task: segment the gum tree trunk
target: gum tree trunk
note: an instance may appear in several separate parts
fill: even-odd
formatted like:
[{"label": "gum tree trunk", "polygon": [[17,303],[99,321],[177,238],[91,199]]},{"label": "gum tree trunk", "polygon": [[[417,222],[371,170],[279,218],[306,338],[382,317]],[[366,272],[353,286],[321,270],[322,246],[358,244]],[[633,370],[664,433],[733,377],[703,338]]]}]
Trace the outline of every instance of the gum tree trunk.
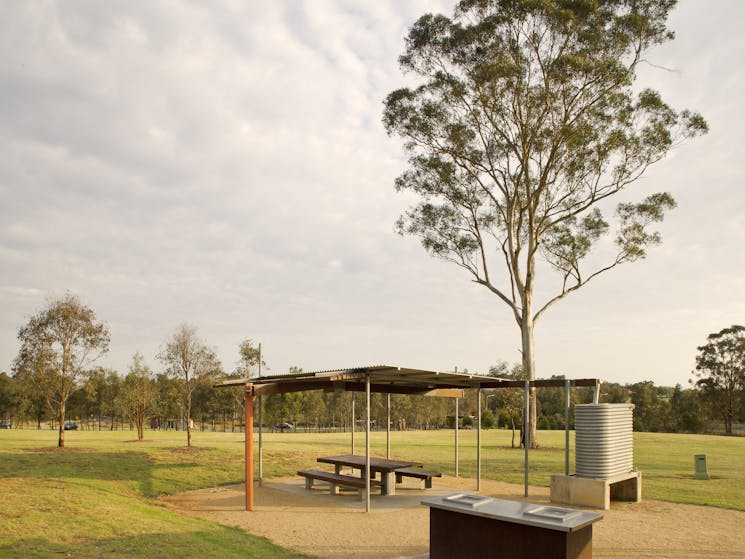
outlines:
[{"label": "gum tree trunk", "polygon": [[[534,336],[534,323],[530,314],[532,311],[530,305],[526,305],[521,325],[522,351],[522,364],[524,373],[528,380],[535,380],[535,359]],[[530,392],[530,448],[538,448],[537,435],[537,403],[535,387],[531,387]]]},{"label": "gum tree trunk", "polygon": [[191,430],[191,418],[190,414],[191,406],[191,395],[187,396],[186,409],[186,417],[187,439],[187,448],[191,448],[192,431]]},{"label": "gum tree trunk", "polygon": [[65,439],[64,424],[65,411],[66,407],[64,400],[59,406],[58,423],[59,434],[58,439],[58,447],[63,448],[65,445],[64,437]]}]

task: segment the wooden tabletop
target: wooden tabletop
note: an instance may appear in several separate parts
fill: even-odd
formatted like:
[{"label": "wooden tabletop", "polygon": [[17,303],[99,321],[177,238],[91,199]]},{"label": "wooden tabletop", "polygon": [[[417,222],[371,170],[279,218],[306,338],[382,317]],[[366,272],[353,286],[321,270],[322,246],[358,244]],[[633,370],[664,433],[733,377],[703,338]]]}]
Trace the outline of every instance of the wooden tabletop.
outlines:
[{"label": "wooden tabletop", "polygon": [[[372,471],[387,472],[392,472],[397,469],[414,466],[419,467],[423,466],[423,462],[394,460],[370,456],[370,467]],[[321,457],[317,458],[318,462],[344,466],[363,469],[366,463],[366,457],[363,455],[340,455],[338,456]]]}]

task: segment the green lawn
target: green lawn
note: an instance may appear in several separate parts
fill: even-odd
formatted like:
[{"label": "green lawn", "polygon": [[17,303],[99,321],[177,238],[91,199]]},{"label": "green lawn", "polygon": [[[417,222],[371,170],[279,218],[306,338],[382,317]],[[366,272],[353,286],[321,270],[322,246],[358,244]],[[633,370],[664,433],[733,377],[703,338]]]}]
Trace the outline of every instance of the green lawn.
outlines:
[{"label": "green lawn", "polygon": [[[239,433],[194,433],[195,450],[186,451],[184,432],[147,432],[145,442],[134,442],[131,432],[67,432],[66,450],[57,450],[55,431],[2,430],[0,440],[0,557],[66,556],[79,557],[252,557],[261,558],[300,557],[241,531],[173,513],[161,507],[154,498],[162,494],[238,482],[243,480],[243,435]],[[635,464],[643,473],[643,497],[745,510],[745,439],[714,436],[637,433],[635,437]],[[293,475],[297,470],[314,465],[316,456],[350,452],[350,434],[265,433],[264,438],[264,476]],[[391,436],[392,456],[420,460],[450,475],[454,471],[453,430],[393,432]],[[522,484],[524,452],[510,447],[510,431],[489,430],[482,433],[482,477]],[[530,484],[548,486],[551,474],[564,472],[564,432],[540,432],[541,449],[530,453]],[[476,431],[460,431],[460,476],[474,478],[476,469]],[[693,481],[694,454],[706,453],[712,481]],[[373,454],[385,455],[385,433],[372,433]],[[357,453],[364,451],[364,433],[356,434]]]},{"label": "green lawn", "polygon": [[[634,464],[643,474],[643,497],[677,502],[708,505],[745,511],[745,438],[704,435],[635,433]],[[264,435],[264,476],[291,475],[300,467],[309,467],[318,455],[348,452],[351,448],[349,434],[276,433]],[[419,460],[450,475],[454,474],[454,431],[411,431],[391,434],[392,456]],[[482,434],[482,477],[521,484],[524,480],[524,450],[511,448],[511,432],[506,430],[484,430]],[[564,431],[541,431],[539,435],[540,449],[530,452],[530,485],[550,486],[550,474],[564,473]],[[461,477],[476,477],[476,431],[460,431],[459,473]],[[694,454],[706,454],[711,481],[693,480]],[[372,450],[374,454],[385,455],[385,433],[372,433]],[[364,432],[356,435],[356,449],[358,453],[364,452]],[[574,467],[574,438],[571,432],[570,469]]]},{"label": "green lawn", "polygon": [[[745,438],[704,435],[635,433],[635,451],[636,465],[643,473],[643,497],[683,503],[689,503],[741,510],[745,510]],[[706,454],[711,480],[693,480],[694,458],[695,454]]]},{"label": "green lawn", "polygon": [[56,433],[52,431],[13,430],[0,433],[0,557],[153,558],[301,558],[306,556],[289,552],[240,530],[176,514],[161,507],[153,498],[160,494],[241,481],[242,434],[198,434],[195,438],[200,448],[187,453],[184,433],[147,433],[146,442],[133,442],[134,433],[125,432],[67,432],[65,450],[55,449]]}]

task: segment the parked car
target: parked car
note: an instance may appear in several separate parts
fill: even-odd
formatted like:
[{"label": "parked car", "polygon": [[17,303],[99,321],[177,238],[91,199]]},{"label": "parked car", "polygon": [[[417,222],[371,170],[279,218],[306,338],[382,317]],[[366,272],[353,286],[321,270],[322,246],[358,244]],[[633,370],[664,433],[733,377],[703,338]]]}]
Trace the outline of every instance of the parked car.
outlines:
[{"label": "parked car", "polygon": [[0,419],[0,429],[11,429],[12,427],[12,422],[13,421],[9,420]]},{"label": "parked car", "polygon": [[78,430],[78,424],[73,421],[69,421],[64,424],[63,429],[66,430]]},{"label": "parked car", "polygon": [[292,431],[296,430],[294,424],[287,422],[285,422],[281,424],[279,428],[282,432],[287,431]]}]

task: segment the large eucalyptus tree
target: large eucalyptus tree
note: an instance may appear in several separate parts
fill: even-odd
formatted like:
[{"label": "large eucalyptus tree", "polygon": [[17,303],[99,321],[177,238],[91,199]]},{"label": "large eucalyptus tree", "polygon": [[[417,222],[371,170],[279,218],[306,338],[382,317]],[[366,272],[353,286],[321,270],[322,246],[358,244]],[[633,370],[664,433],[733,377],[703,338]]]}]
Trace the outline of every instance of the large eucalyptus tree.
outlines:
[{"label": "large eucalyptus tree", "polygon": [[[633,91],[637,68],[650,48],[673,38],[665,23],[675,0],[463,0],[457,4],[453,18],[427,13],[410,28],[399,64],[416,78],[419,86],[392,91],[385,100],[383,122],[389,134],[404,138],[410,166],[396,180],[396,189],[416,192],[421,201],[405,213],[398,222],[399,233],[418,236],[428,253],[463,267],[474,282],[488,289],[508,306],[521,332],[523,369],[529,379],[535,377],[534,325],[547,309],[604,272],[645,256],[647,248],[661,242],[660,234],[648,228],[676,204],[668,192],[650,195],[637,203],[619,203],[615,211],[614,239],[617,250],[603,265],[587,270],[584,261],[598,241],[612,230],[602,211],[606,200],[623,191],[679,142],[707,131],[707,124],[699,114],[671,109],[654,90]],[[541,259],[557,273],[554,292],[542,301],[535,298]]]}]

